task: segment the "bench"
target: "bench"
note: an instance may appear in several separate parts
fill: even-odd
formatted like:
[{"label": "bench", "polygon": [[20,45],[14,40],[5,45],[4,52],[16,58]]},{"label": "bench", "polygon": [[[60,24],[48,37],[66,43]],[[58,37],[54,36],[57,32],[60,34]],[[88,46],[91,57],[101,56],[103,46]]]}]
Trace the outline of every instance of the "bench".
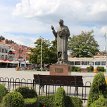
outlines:
[{"label": "bench", "polygon": [[83,81],[82,76],[66,76],[52,75],[44,75],[34,74],[34,82],[35,84],[39,84],[40,88],[43,87],[45,86],[43,85],[47,85],[62,86],[70,86],[75,87],[75,90],[78,95],[78,87],[82,87],[83,85]]}]

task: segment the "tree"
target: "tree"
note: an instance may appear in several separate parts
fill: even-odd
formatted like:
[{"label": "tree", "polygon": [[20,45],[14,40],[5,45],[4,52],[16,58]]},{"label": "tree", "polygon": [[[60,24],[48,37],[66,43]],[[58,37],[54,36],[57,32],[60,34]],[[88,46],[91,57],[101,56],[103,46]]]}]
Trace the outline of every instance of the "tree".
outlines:
[{"label": "tree", "polygon": [[100,95],[104,96],[104,98],[107,98],[107,87],[104,74],[100,72],[101,73],[96,74],[93,80],[93,82],[91,86],[88,98],[88,100],[87,104],[88,102],[87,107],[91,107],[90,106],[95,100],[99,100],[97,99],[101,96]]},{"label": "tree", "polygon": [[69,38],[69,40],[68,44],[69,50],[73,51],[72,52],[72,55],[75,57],[91,57],[97,53],[98,52],[99,52],[98,48],[99,46],[97,42],[97,40],[96,42],[93,35],[93,31],[89,31],[91,32],[80,32],[82,33],[78,35],[74,35],[74,36]]},{"label": "tree", "polygon": [[33,44],[35,44],[35,48],[31,49],[31,52],[30,59],[29,59],[31,63],[38,64],[40,64],[41,60],[41,42],[42,44],[42,63],[44,64],[48,64],[55,63],[57,60],[56,48],[55,41],[50,42],[49,40],[45,40],[40,38],[38,39],[37,39],[35,43]]}]

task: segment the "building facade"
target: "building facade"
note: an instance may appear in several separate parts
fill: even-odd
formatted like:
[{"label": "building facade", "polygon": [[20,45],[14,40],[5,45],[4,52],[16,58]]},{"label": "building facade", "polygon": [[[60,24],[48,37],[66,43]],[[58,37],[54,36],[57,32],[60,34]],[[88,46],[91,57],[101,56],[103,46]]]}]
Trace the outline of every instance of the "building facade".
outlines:
[{"label": "building facade", "polygon": [[26,53],[29,52],[31,48],[23,45],[20,45],[12,41],[9,42],[7,39],[2,39],[4,40],[0,40],[0,66],[2,66],[3,64],[3,66],[7,64],[5,63],[10,64],[17,64],[18,65],[20,63],[26,63],[26,61],[29,62],[28,59],[29,59],[29,55]]}]

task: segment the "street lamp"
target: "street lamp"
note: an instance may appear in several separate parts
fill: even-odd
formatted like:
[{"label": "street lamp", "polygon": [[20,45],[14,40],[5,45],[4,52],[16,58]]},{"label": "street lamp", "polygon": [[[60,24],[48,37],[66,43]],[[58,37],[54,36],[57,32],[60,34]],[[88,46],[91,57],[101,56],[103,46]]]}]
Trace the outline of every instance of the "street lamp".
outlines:
[{"label": "street lamp", "polygon": [[105,36],[105,49],[106,61],[106,74],[107,72],[107,37],[106,32],[104,36]]},{"label": "street lamp", "polygon": [[42,67],[42,49],[43,39],[40,35],[41,41],[41,72],[43,68]]}]

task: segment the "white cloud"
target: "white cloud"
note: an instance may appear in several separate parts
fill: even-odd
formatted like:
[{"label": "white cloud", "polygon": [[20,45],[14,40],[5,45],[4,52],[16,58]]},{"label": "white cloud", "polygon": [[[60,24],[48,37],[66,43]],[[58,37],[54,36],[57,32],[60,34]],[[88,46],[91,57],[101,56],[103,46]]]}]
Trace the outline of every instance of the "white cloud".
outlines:
[{"label": "white cloud", "polygon": [[55,0],[57,1],[53,0],[49,1],[51,0],[22,0],[21,2],[16,5],[16,8],[14,12],[12,13],[15,15],[23,15],[29,17],[36,16],[40,16],[53,13],[57,8],[60,0]]},{"label": "white cloud", "polygon": [[90,13],[94,15],[98,14],[102,12],[107,12],[107,0],[101,0],[103,1],[100,0],[98,1],[94,4],[92,4],[91,8],[91,12]]},{"label": "white cloud", "polygon": [[[100,46],[103,46],[103,42],[102,44],[103,39],[104,39],[102,35],[104,35],[107,30],[107,19],[106,21],[107,13],[107,0],[20,0],[19,3],[16,4],[16,8],[15,6],[11,7],[0,6],[0,13],[3,13],[1,14],[0,15],[0,32],[17,32],[21,33],[38,34],[52,34],[51,31],[50,26],[53,25],[56,27],[60,18],[63,18],[65,22],[65,25],[68,25],[69,29],[70,27],[71,34],[79,34],[80,32],[85,30],[86,31],[94,30],[96,39],[99,42]],[[15,37],[17,41],[18,42],[25,43],[25,41],[27,37],[22,37],[21,39],[16,36],[16,38],[13,34],[13,38]],[[30,38],[33,38],[34,40],[35,36],[34,36]],[[52,35],[50,38],[51,38],[54,36]],[[46,37],[47,35],[43,37],[45,38]]]},{"label": "white cloud", "polygon": [[103,33],[107,33],[107,26],[103,26],[101,29],[102,34]]},{"label": "white cloud", "polygon": [[88,20],[90,23],[90,21],[94,23],[95,22],[98,20],[98,21],[102,21],[102,17],[103,19],[106,15],[107,11],[107,0],[90,0],[75,0],[77,1],[71,0],[21,0],[21,2],[16,5],[16,8],[13,13],[15,14],[13,15],[20,15],[26,17],[34,17],[39,19],[37,20],[43,21],[48,20],[48,21],[52,20],[56,18],[59,19],[59,18],[63,18],[68,21],[75,24],[75,23],[86,22],[88,23]]}]

